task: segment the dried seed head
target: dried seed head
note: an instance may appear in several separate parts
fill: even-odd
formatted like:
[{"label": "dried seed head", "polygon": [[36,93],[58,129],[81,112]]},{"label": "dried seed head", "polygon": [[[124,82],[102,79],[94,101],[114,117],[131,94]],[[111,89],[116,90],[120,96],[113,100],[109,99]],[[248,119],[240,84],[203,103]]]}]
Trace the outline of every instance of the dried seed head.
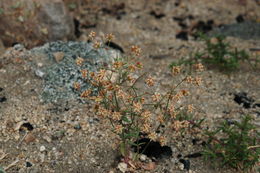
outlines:
[{"label": "dried seed head", "polygon": [[141,52],[141,48],[138,46],[135,45],[131,47],[131,49],[132,53],[133,53],[137,56],[139,56]]},{"label": "dried seed head", "polygon": [[193,105],[191,104],[187,106],[188,113],[192,113],[194,109]]},{"label": "dried seed head", "polygon": [[95,49],[99,49],[101,47],[101,43],[98,41],[96,41],[93,45],[93,46]]},{"label": "dried seed head", "polygon": [[123,126],[121,124],[113,126],[115,127],[115,131],[117,134],[121,134],[123,131]]},{"label": "dried seed head", "polygon": [[181,69],[179,66],[174,66],[172,69],[172,74],[175,75],[179,74]]},{"label": "dried seed head", "polygon": [[151,112],[146,110],[147,111],[144,111],[141,115],[142,118],[146,121],[148,121],[149,120],[151,116]]},{"label": "dried seed head", "polygon": [[96,32],[92,31],[91,31],[88,36],[90,40],[93,40],[96,36]]},{"label": "dried seed head", "polygon": [[189,95],[189,91],[187,90],[181,90],[181,94],[184,96],[188,96]]},{"label": "dried seed head", "polygon": [[146,84],[151,87],[152,86],[154,86],[154,79],[152,77],[148,77],[145,81]]},{"label": "dried seed head", "polygon": [[159,143],[162,145],[160,146],[165,146],[167,142],[166,138],[164,136],[160,136],[159,139]]},{"label": "dried seed head", "polygon": [[157,120],[162,124],[166,121],[164,121],[164,116],[161,114],[157,116]]},{"label": "dried seed head", "polygon": [[133,105],[134,111],[138,113],[140,113],[142,109],[142,107],[141,103],[137,102],[134,102]]},{"label": "dried seed head", "polygon": [[114,36],[111,32],[110,34],[106,34],[105,39],[106,37],[106,41],[111,42],[114,38]]},{"label": "dried seed head", "polygon": [[194,67],[196,71],[200,72],[204,71],[204,66],[200,63],[196,64],[194,64]]},{"label": "dried seed head", "polygon": [[112,119],[116,121],[122,120],[121,119],[122,116],[120,112],[113,112],[112,115]]},{"label": "dried seed head", "polygon": [[152,94],[152,100],[156,102],[158,102],[161,98],[161,94],[159,93],[155,92],[153,96]]},{"label": "dried seed head", "polygon": [[132,65],[129,65],[128,67],[129,71],[133,72],[136,71],[136,66]]},{"label": "dried seed head", "polygon": [[195,85],[200,86],[202,82],[202,78],[198,77],[195,77],[193,82]]},{"label": "dried seed head", "polygon": [[141,131],[145,133],[149,133],[151,129],[151,128],[150,124],[146,122],[145,124],[144,122],[142,128],[141,126]]},{"label": "dried seed head", "polygon": [[85,90],[82,94],[81,92],[81,97],[84,98],[88,98],[92,91],[89,89],[87,90]]},{"label": "dried seed head", "polygon": [[76,59],[76,63],[79,67],[80,66],[83,64],[84,60],[83,58],[79,57]]},{"label": "dried seed head", "polygon": [[190,84],[193,82],[193,78],[191,76],[187,76],[185,79],[186,82]]},{"label": "dried seed head", "polygon": [[122,67],[123,66],[123,62],[121,61],[117,61],[113,63],[113,67],[116,69],[118,69]]},{"label": "dried seed head", "polygon": [[73,84],[73,88],[77,90],[80,90],[80,86],[81,88],[80,83],[76,82],[75,82]]},{"label": "dried seed head", "polygon": [[81,72],[83,78],[86,78],[88,74],[88,70],[84,69],[82,69]]},{"label": "dried seed head", "polygon": [[157,134],[153,132],[152,131],[149,135],[148,133],[148,138],[153,141],[156,141],[157,137]]}]

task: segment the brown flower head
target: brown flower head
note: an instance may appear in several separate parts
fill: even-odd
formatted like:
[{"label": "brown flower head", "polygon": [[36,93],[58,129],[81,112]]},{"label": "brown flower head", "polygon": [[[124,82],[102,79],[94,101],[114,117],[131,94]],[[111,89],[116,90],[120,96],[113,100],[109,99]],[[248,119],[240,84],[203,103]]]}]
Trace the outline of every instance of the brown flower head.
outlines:
[{"label": "brown flower head", "polygon": [[156,141],[157,137],[157,134],[154,132],[150,132],[152,133],[148,134],[148,138],[153,141]]},{"label": "brown flower head", "polygon": [[179,74],[181,69],[179,66],[174,66],[172,69],[172,74],[175,75]]},{"label": "brown flower head", "polygon": [[193,78],[191,76],[187,76],[185,79],[186,82],[190,84],[193,82]]},{"label": "brown flower head", "polygon": [[83,78],[86,78],[88,74],[88,70],[84,69],[82,69],[81,72]]},{"label": "brown flower head", "polygon": [[111,32],[110,34],[106,34],[105,39],[106,37],[106,41],[111,42],[114,38],[114,36]]},{"label": "brown flower head", "polygon": [[187,90],[183,90],[185,89],[181,90],[181,94],[184,96],[188,96],[189,95],[189,91]]},{"label": "brown flower head", "polygon": [[141,103],[137,102],[134,102],[133,105],[134,111],[138,113],[140,113],[142,109],[142,107]]},{"label": "brown flower head", "polygon": [[142,118],[147,121],[148,120],[149,120],[151,116],[151,112],[146,110],[147,111],[144,111],[141,115]]},{"label": "brown flower head", "polygon": [[81,92],[81,97],[84,98],[88,98],[92,91],[89,89],[87,90],[85,90],[82,94]]},{"label": "brown flower head", "polygon": [[115,125],[115,128],[114,126],[115,130],[114,128],[115,132],[118,134],[121,134],[123,131],[123,127],[120,123],[119,125]]},{"label": "brown flower head", "polygon": [[118,69],[122,67],[123,66],[123,62],[121,61],[116,61],[113,63],[113,67],[116,69]]},{"label": "brown flower head", "polygon": [[77,90],[80,90],[80,86],[81,88],[80,83],[76,82],[75,82],[73,84],[73,88]]},{"label": "brown flower head", "polygon": [[93,46],[95,49],[99,49],[101,47],[101,43],[98,41],[96,41],[93,45]]},{"label": "brown flower head", "polygon": [[135,45],[136,46],[132,46],[131,49],[131,51],[137,56],[139,56],[141,52],[141,48],[140,47]]},{"label": "brown flower head", "polygon": [[88,36],[90,40],[93,40],[96,36],[96,32],[92,31],[91,31]]},{"label": "brown flower head", "polygon": [[154,79],[152,77],[148,77],[145,81],[146,84],[151,87],[152,86],[154,86]]},{"label": "brown flower head", "polygon": [[202,82],[202,78],[198,77],[195,77],[193,82],[195,85],[200,86]]},{"label": "brown flower head", "polygon": [[128,67],[129,71],[133,72],[136,71],[136,66],[132,65],[129,65]]},{"label": "brown flower head", "polygon": [[194,67],[196,71],[200,72],[204,71],[204,66],[200,63],[196,64],[194,64]]},{"label": "brown flower head", "polygon": [[151,129],[151,127],[149,123],[143,123],[143,126],[141,127],[141,131],[145,133],[149,133]]},{"label": "brown flower head", "polygon": [[159,139],[159,143],[162,145],[160,146],[165,146],[167,142],[166,138],[164,136],[160,136]]},{"label": "brown flower head", "polygon": [[76,63],[79,67],[80,66],[83,64],[84,60],[83,58],[79,57],[76,59]]},{"label": "brown flower head", "polygon": [[116,121],[122,120],[121,119],[122,116],[120,112],[113,112],[112,115],[112,119]]},{"label": "brown flower head", "polygon": [[194,109],[193,105],[191,104],[187,106],[188,113],[192,113]]},{"label": "brown flower head", "polygon": [[159,93],[155,92],[153,96],[152,94],[152,100],[156,102],[158,102],[161,98],[161,94]]}]

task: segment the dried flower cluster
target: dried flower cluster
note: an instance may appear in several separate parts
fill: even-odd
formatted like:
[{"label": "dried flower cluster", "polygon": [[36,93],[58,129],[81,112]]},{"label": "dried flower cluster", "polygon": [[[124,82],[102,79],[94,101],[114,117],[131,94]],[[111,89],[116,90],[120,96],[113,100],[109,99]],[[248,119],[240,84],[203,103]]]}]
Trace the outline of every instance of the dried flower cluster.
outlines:
[{"label": "dried flower cluster", "polygon": [[[144,82],[147,88],[151,88],[155,87],[156,81],[153,77],[145,74],[139,75],[143,67],[142,63],[138,61],[138,56],[140,56],[141,50],[139,46],[132,46],[131,51],[135,56],[130,60],[126,58],[117,58],[111,66],[107,66],[96,72],[89,72],[84,69],[81,70],[82,78],[91,83],[94,89],[88,89],[81,93],[81,97],[96,101],[95,110],[98,116],[102,119],[108,119],[112,126],[113,131],[120,137],[123,148],[120,149],[123,156],[128,158],[129,151],[132,144],[140,138],[140,134],[146,134],[151,140],[158,141],[164,146],[167,142],[166,137],[161,134],[156,134],[155,131],[163,125],[167,125],[176,132],[181,129],[189,126],[189,121],[180,121],[175,118],[180,108],[176,103],[182,99],[190,95],[189,91],[184,89],[176,92],[176,88],[182,83],[186,82],[192,85],[201,85],[201,78],[188,76],[183,79],[179,84],[163,94],[158,92],[151,92],[147,91],[143,92],[136,86],[137,82]],[[174,67],[172,70],[173,75],[178,75],[181,71],[180,67]],[[114,36],[112,34],[106,36],[107,41],[111,41]],[[97,49],[103,44],[95,42],[93,46]],[[192,105],[188,105],[187,109],[190,113],[194,109]],[[97,35],[93,32],[88,36],[93,39]],[[77,83],[74,83],[74,88],[77,89],[81,86]],[[204,69],[201,64],[197,66],[199,70]],[[76,61],[79,66],[81,64]]]}]

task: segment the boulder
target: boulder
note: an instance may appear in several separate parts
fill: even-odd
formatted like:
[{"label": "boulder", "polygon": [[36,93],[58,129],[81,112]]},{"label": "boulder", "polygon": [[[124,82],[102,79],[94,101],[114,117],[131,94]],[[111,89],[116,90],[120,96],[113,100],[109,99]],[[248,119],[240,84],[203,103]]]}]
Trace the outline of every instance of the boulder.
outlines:
[{"label": "boulder", "polygon": [[74,39],[74,29],[73,20],[65,6],[63,0],[9,0],[7,1],[0,1],[0,38],[3,42],[6,47],[11,46],[16,43],[21,43],[30,48],[44,43],[50,41]]}]

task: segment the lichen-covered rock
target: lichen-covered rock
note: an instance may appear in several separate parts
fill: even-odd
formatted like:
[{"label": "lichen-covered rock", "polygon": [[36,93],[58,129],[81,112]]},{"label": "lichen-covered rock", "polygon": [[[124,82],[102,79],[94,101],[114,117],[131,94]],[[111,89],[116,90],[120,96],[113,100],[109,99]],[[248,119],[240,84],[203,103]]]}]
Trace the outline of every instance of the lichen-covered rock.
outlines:
[{"label": "lichen-covered rock", "polygon": [[[116,57],[120,54],[114,50],[105,48],[101,48],[97,50],[94,48],[92,43],[80,42],[53,42],[43,45],[45,46],[35,48],[30,51],[30,54],[39,56],[44,57],[44,61],[43,65],[39,66],[35,66],[34,70],[36,75],[44,80],[43,92],[40,97],[43,102],[58,102],[70,100],[79,100],[84,101],[79,98],[80,93],[87,89],[91,86],[82,78],[81,69],[86,69],[90,71],[96,71],[102,64],[106,63],[110,63]],[[56,52],[64,52],[64,57],[58,62],[56,61],[54,56]],[[84,62],[80,66],[76,64],[76,59],[79,57],[83,58]],[[73,86],[75,82],[79,83],[81,87],[79,91],[75,90]]]}]

